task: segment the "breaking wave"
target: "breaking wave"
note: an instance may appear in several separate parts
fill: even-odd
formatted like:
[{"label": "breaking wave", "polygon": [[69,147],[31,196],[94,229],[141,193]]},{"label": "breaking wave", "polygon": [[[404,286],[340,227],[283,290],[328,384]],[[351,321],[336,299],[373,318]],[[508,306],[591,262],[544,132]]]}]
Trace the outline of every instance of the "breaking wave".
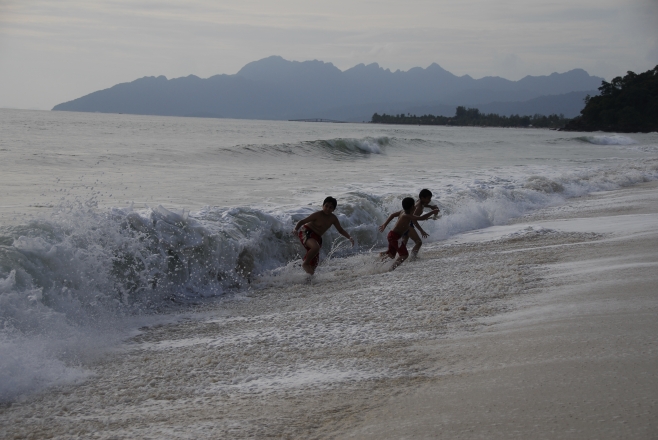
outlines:
[{"label": "breaking wave", "polygon": [[[100,342],[94,335],[110,334],[105,330],[118,326],[122,317],[154,314],[178,305],[262,285],[262,280],[276,275],[277,270],[299,260],[303,249],[291,232],[293,223],[316,210],[308,206],[298,209],[242,207],[207,207],[197,212],[179,211],[157,207],[135,211],[132,207],[100,209],[92,202],[78,200],[58,206],[49,214],[17,226],[0,228],[0,401],[8,401],[23,393],[50,385],[84,378],[83,357],[92,355]],[[504,223],[531,210],[561,203],[567,198],[602,190],[609,190],[658,178],[658,161],[649,160],[616,169],[588,169],[557,176],[535,174],[513,179],[496,176],[448,185],[435,182],[435,199],[444,214],[440,219],[422,224],[433,240],[441,240],[462,232]],[[357,240],[356,248],[345,247],[345,240],[332,229],[325,236],[322,258],[339,258],[385,246],[385,236],[376,230],[388,213],[399,209],[401,198],[412,194],[374,194],[364,191],[340,195],[337,214],[341,223]],[[376,152],[380,141],[336,142],[330,148]]]},{"label": "breaking wave", "polygon": [[385,136],[379,137],[367,137],[358,139],[354,138],[337,138],[333,139],[308,141],[292,144],[278,144],[272,145],[268,144],[258,145],[242,145],[229,149],[224,149],[223,151],[238,155],[253,154],[286,155],[305,155],[317,157],[318,153],[322,156],[337,160],[353,159],[361,157],[366,157],[373,154],[383,154],[386,147],[397,142]]},{"label": "breaking wave", "polygon": [[621,145],[621,146],[637,144],[637,141],[627,136],[619,135],[613,134],[615,135],[604,135],[584,136],[576,138],[576,139],[593,144],[600,145]]}]

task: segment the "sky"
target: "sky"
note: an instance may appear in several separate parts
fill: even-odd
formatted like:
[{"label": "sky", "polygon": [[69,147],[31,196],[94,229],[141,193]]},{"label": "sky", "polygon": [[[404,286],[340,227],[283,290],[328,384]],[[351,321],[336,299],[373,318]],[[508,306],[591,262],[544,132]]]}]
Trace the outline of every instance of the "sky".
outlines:
[{"label": "sky", "polygon": [[435,62],[453,74],[476,77],[495,76],[516,80],[528,75],[543,75],[580,68],[609,80],[630,70],[640,73],[658,65],[658,0],[362,0],[239,0],[0,0],[0,108],[51,109],[53,105],[144,76],[182,77],[191,74],[204,78],[218,74],[233,74],[249,62],[274,55],[297,61],[319,59],[344,70],[360,63],[375,63],[392,70],[426,67]]}]

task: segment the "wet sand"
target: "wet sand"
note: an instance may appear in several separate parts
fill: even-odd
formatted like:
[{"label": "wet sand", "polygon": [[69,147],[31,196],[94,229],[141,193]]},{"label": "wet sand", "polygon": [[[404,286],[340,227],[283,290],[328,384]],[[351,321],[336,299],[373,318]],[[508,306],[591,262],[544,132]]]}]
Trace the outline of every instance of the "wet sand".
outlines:
[{"label": "wet sand", "polygon": [[[491,325],[486,330],[421,347],[447,362],[460,359],[453,367],[453,373],[391,399],[384,405],[365,414],[358,425],[345,430],[338,437],[363,438],[468,438],[505,439],[514,438],[555,439],[658,438],[658,214],[658,185],[651,183],[634,188],[596,195],[573,201],[563,207],[533,214],[533,224],[569,227],[569,221],[554,221],[563,218],[587,218],[573,229],[618,230],[605,239],[573,246],[562,246],[554,261],[546,265],[545,277],[559,280],[559,284],[534,295],[516,311],[489,319]],[[640,221],[645,227],[625,228],[626,224]]]},{"label": "wet sand", "polygon": [[508,226],[490,228],[424,247],[421,258],[387,274],[367,256],[333,262],[310,286],[295,278],[224,300],[220,304],[170,318],[169,322],[146,328],[117,351],[86,367],[94,374],[86,382],[52,389],[0,408],[0,438],[580,438],[656,438],[658,394],[658,186],[657,182],[569,201],[565,206],[541,210]]}]

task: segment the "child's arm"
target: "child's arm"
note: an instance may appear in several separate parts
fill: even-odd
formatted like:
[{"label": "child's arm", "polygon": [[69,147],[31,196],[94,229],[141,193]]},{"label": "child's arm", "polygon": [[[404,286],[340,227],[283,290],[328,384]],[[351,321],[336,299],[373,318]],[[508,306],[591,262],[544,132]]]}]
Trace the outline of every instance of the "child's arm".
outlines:
[{"label": "child's arm", "polygon": [[354,245],[354,240],[342,227],[339,222],[337,217],[335,217],[334,223],[333,223],[338,232],[345,237],[350,240],[350,241],[353,247]]},{"label": "child's arm", "polygon": [[423,209],[428,208],[432,210],[435,210],[440,211],[438,205],[423,205],[422,207]]},{"label": "child's arm", "polygon": [[399,216],[402,211],[398,211],[396,212],[391,214],[387,219],[381,226],[380,224],[379,231],[382,232],[383,232],[389,223],[395,218]]},{"label": "child's arm", "polygon": [[428,219],[431,216],[438,213],[439,212],[438,208],[437,208],[425,214],[420,216],[410,215],[408,216],[414,221],[419,221]]},{"label": "child's arm", "polygon": [[421,236],[424,238],[426,238],[430,235],[424,231],[420,225],[420,224],[415,222],[414,224],[415,226],[421,234]]},{"label": "child's arm", "polygon": [[301,227],[301,226],[314,220],[318,216],[319,212],[316,212],[299,221],[296,225],[293,231],[293,233],[297,233]]}]

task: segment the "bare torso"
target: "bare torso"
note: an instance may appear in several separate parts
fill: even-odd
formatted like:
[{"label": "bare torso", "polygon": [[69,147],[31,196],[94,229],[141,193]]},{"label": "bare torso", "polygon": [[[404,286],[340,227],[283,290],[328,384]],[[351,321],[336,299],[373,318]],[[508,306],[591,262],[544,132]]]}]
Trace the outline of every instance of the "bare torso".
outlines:
[{"label": "bare torso", "polygon": [[430,203],[428,202],[424,203],[420,200],[417,200],[414,206],[413,215],[418,216],[424,215],[423,214],[423,212],[426,207],[432,209],[438,209],[438,206],[428,204]]},{"label": "bare torso", "polygon": [[328,215],[321,211],[319,211],[311,216],[313,218],[307,223],[303,225],[309,228],[321,236],[337,221],[337,217],[333,214]]},{"label": "bare torso", "polygon": [[403,212],[401,212],[395,225],[391,231],[397,233],[398,235],[402,235],[409,230],[410,225],[412,218],[412,216]]},{"label": "bare torso", "polygon": [[422,215],[425,207],[421,201],[419,200],[415,202],[414,208],[413,215],[418,216]]}]

